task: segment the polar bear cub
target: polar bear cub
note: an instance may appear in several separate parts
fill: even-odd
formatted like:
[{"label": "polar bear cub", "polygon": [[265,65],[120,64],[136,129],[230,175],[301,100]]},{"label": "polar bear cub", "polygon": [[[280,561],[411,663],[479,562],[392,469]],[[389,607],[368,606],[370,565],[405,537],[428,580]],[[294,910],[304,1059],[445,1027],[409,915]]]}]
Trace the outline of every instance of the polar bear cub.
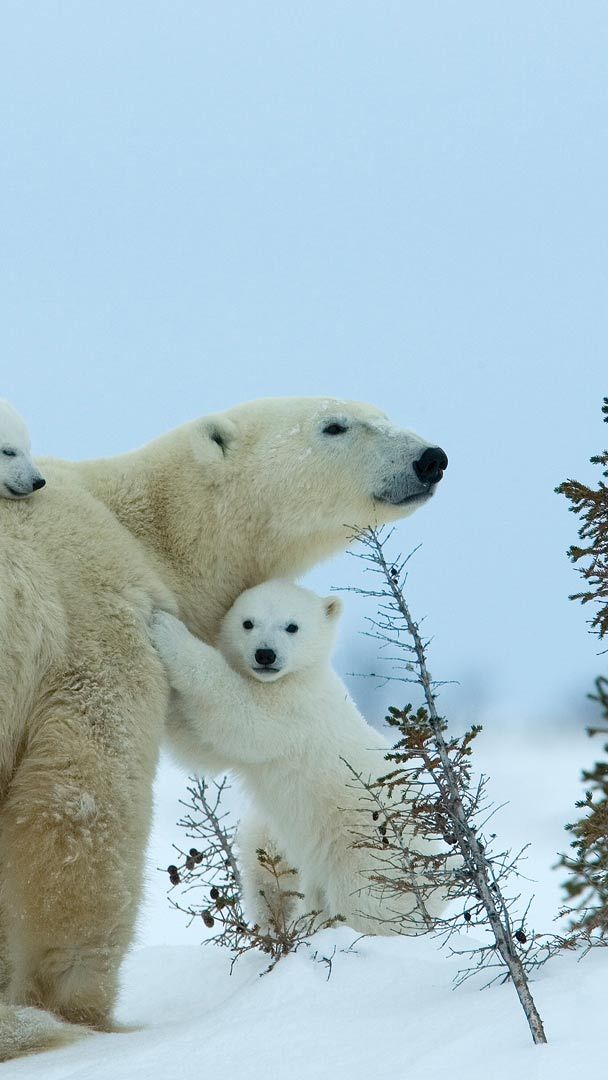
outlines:
[{"label": "polar bear cub", "polygon": [[30,451],[30,437],[26,424],[10,403],[4,399],[0,399],[0,497],[15,500],[24,499],[44,486],[46,482],[31,458]]},{"label": "polar bear cub", "polygon": [[[163,661],[176,699],[168,734],[173,750],[188,769],[194,765],[203,773],[232,770],[242,778],[252,798],[257,821],[243,832],[253,838],[263,826],[273,845],[299,873],[304,911],[319,910],[330,916],[342,915],[350,926],[364,933],[401,933],[397,917],[415,909],[413,893],[382,898],[370,879],[382,852],[352,845],[354,841],[379,839],[370,804],[348,765],[367,780],[386,772],[387,741],[366,723],[331,665],[331,654],[342,605],[337,598],[323,598],[285,581],[270,581],[243,592],[223,619],[216,650],[197,639],[174,617],[161,611],[152,618],[151,637]],[[245,895],[256,909],[248,913],[260,923],[267,921],[269,899],[260,898],[254,854],[258,841],[242,853]],[[436,915],[443,905],[440,898],[429,906]]]}]

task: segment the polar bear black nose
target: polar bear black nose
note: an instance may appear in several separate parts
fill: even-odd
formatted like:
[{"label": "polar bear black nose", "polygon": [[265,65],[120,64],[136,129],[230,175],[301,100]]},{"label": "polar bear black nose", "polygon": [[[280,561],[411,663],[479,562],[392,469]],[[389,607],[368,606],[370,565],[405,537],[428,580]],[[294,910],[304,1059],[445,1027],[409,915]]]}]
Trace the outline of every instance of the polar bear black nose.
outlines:
[{"label": "polar bear black nose", "polygon": [[414,471],[421,482],[431,484],[436,484],[442,479],[444,470],[448,467],[448,458],[442,448],[438,447],[429,447],[422,454],[413,464]]},{"label": "polar bear black nose", "polygon": [[270,649],[261,648],[256,650],[255,657],[256,662],[262,667],[272,666],[276,660],[276,655],[274,651]]},{"label": "polar bear black nose", "polygon": [[44,478],[40,477],[33,481],[32,486],[33,490],[36,491],[45,486],[46,482]]}]

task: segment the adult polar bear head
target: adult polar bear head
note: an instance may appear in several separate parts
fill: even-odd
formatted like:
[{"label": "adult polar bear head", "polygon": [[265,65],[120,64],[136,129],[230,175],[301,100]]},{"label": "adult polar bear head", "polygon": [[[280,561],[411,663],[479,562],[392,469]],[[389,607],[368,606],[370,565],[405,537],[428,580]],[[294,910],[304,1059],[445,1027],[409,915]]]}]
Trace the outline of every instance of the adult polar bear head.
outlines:
[{"label": "adult polar bear head", "polygon": [[176,596],[181,618],[204,639],[214,638],[221,618],[242,591],[270,578],[293,578],[347,545],[353,529],[394,521],[413,512],[432,496],[448,462],[443,450],[413,432],[397,429],[381,411],[373,406],[322,397],[278,397],[248,403],[189,423],[122,458],[90,463],[89,481],[129,528],[162,556],[164,579]]},{"label": "adult polar bear head", "polygon": [[445,453],[412,432],[396,428],[381,411],[364,404],[333,399],[295,398],[291,399],[264,399],[209,418],[193,426],[193,449],[198,460],[221,467],[225,481],[236,475],[256,504],[264,507],[282,530],[285,526],[305,534],[316,526],[342,530],[345,524],[369,524],[375,517],[398,518],[412,512],[431,496],[448,463]]},{"label": "adult polar bear head", "polygon": [[[264,399],[196,420],[120,460],[134,463],[133,486],[126,485],[121,493],[119,515],[129,519],[131,528],[138,529],[132,510],[143,502],[163,511],[157,541],[170,563],[187,568],[190,593],[195,594],[201,567],[206,576],[211,555],[214,566],[213,600],[221,598],[220,618],[243,589],[272,577],[292,577],[346,546],[353,528],[393,521],[412,513],[432,496],[448,462],[443,450],[410,431],[398,430],[379,409],[372,406],[321,397],[293,397],[289,399]],[[173,583],[181,602],[181,615],[201,633],[196,613],[208,591],[191,600],[177,582]]]},{"label": "adult polar bear head", "polygon": [[201,636],[214,635],[219,621],[241,591],[271,577],[294,577],[345,546],[354,529],[392,521],[409,515],[432,496],[448,462],[443,450],[410,431],[396,428],[381,411],[369,405],[329,398],[278,398],[258,400],[187,424],[117,462],[126,484],[113,497],[115,511],[149,546],[152,542],[175,573],[169,584],[178,598],[181,617]]}]

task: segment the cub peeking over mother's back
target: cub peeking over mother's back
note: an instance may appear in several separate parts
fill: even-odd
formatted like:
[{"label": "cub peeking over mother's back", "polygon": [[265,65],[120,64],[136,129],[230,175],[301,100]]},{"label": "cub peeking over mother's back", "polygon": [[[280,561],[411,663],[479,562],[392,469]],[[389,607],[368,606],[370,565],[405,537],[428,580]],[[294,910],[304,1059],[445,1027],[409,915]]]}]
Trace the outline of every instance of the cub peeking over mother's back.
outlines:
[{"label": "cub peeking over mother's back", "polygon": [[0,398],[0,498],[15,500],[24,499],[45,485],[45,481],[31,457],[29,431],[23,419],[7,400]]},{"label": "cub peeking over mother's back", "polygon": [[[330,663],[341,604],[337,597],[322,598],[287,581],[269,581],[244,592],[222,620],[217,650],[196,639],[177,618],[160,611],[152,619],[151,634],[177,696],[168,732],[173,751],[187,768],[195,765],[201,773],[233,770],[243,779],[254,804],[254,816],[239,833],[247,914],[260,925],[266,924],[277,903],[270,876],[261,869],[255,851],[270,846],[298,871],[303,898],[300,915],[319,910],[326,917],[343,916],[350,926],[364,933],[418,932],[422,923],[413,892],[381,889],[371,881],[374,870],[392,878],[399,874],[383,852],[368,797],[353,776],[353,771],[366,782],[386,772],[387,740],[365,722]],[[444,901],[437,889],[426,905],[431,915],[440,913]],[[440,847],[412,836],[412,846],[429,854]],[[367,840],[368,846],[355,846],[355,841]]]}]

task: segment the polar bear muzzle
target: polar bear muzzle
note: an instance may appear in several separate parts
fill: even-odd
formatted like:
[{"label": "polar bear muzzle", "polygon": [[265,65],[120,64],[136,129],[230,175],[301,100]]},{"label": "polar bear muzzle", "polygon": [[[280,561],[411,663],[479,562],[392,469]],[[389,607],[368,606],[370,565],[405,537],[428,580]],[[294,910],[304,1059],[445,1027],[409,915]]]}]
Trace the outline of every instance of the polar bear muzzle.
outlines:
[{"label": "polar bear muzzle", "polygon": [[393,475],[376,497],[380,501],[402,506],[409,504],[421,504],[433,495],[436,486],[441,480],[448,463],[447,455],[441,447],[433,446],[427,446],[417,458],[413,460],[409,466]]}]

